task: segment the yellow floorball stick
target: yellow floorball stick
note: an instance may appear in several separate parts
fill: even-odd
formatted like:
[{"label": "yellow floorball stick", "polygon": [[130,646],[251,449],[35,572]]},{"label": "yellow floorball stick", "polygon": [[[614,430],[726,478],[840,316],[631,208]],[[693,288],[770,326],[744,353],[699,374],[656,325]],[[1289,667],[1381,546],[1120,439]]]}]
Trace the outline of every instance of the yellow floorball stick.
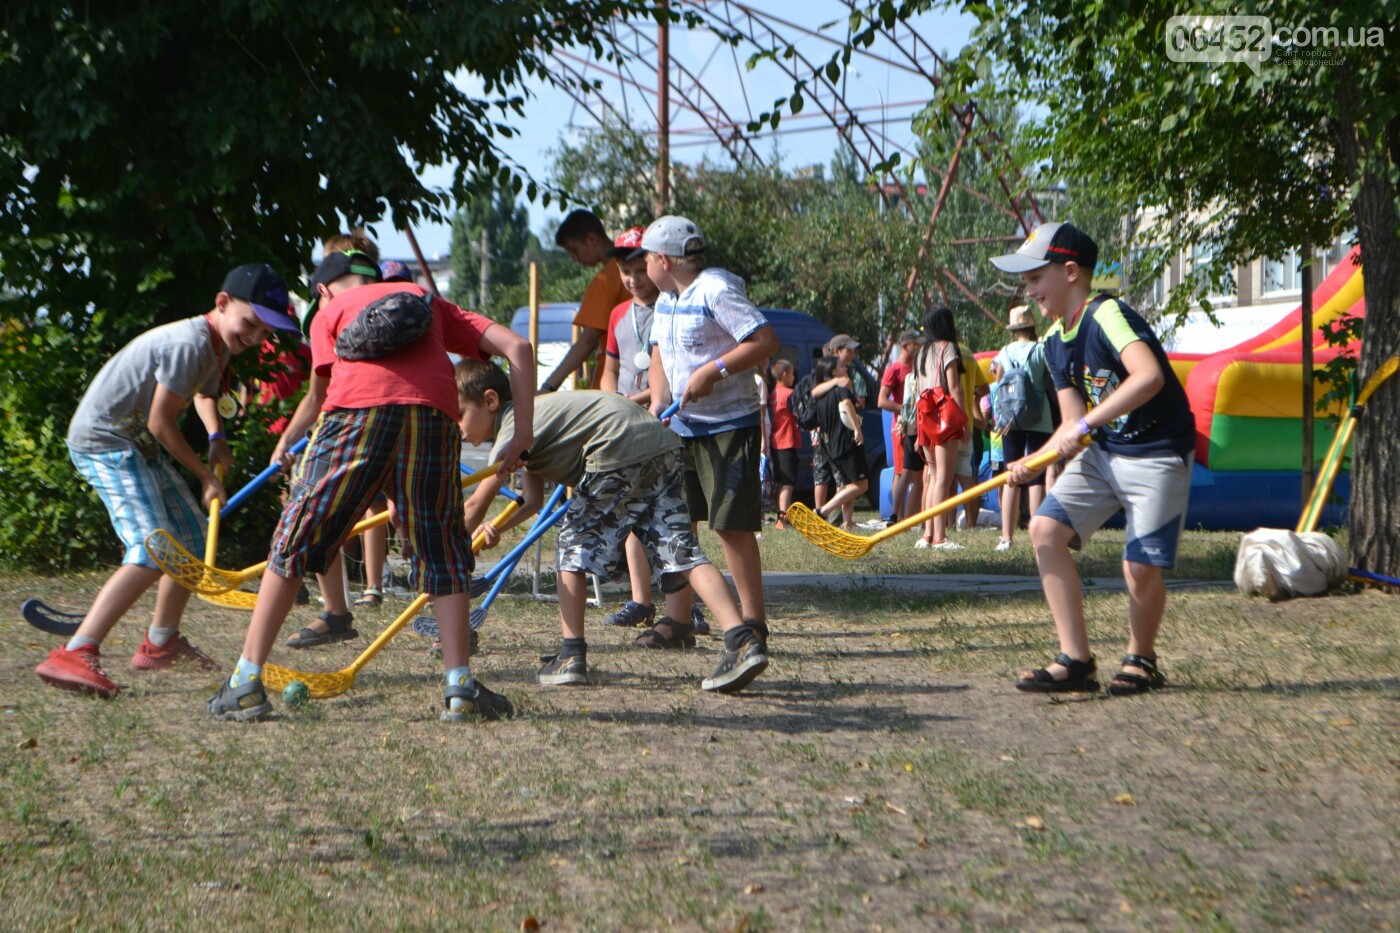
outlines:
[{"label": "yellow floorball stick", "polygon": [[1368,400],[1400,367],[1400,357],[1391,357],[1368,377],[1347,417],[1340,427],[1332,445],[1325,459],[1321,475],[1296,528],[1295,533],[1313,532],[1320,519],[1360,417]]},{"label": "yellow floorball stick", "polygon": [[[839,557],[852,559],[864,556],[876,545],[922,524],[931,518],[952,510],[1008,483],[1011,473],[1005,472],[868,537],[851,534],[833,526],[802,503],[793,503],[787,510],[787,520],[801,534],[824,550]],[[1056,450],[1047,450],[1024,461],[1031,470],[1043,469],[1061,458]],[[1090,443],[1087,435],[1082,443]]]},{"label": "yellow floorball stick", "polygon": [[[426,605],[429,599],[428,594],[421,594],[347,667],[337,671],[323,673],[298,671],[271,664],[264,665],[262,675],[264,686],[276,691],[283,691],[289,683],[297,681],[307,684],[310,698],[327,699],[342,695],[352,687],[359,671],[393,639]],[[509,518],[519,507],[519,502],[511,501],[493,521],[501,521]],[[473,542],[473,553],[479,552],[484,543],[484,536],[478,536]]]},{"label": "yellow floorball stick", "polygon": [[[225,594],[260,576],[268,564],[264,561],[238,571],[223,570],[197,558],[164,529],[157,529],[148,536],[145,543],[148,552],[164,572],[186,588],[198,594],[217,596]],[[353,525],[348,535],[353,535],[389,522],[389,514],[387,510]],[[496,468],[489,467],[462,478],[462,488],[467,488],[495,474]]]}]

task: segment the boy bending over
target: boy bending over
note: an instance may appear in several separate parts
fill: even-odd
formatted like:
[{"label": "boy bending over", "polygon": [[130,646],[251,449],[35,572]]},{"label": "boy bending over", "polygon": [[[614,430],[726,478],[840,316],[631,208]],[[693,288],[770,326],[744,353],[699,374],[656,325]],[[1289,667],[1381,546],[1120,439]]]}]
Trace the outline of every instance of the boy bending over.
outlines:
[{"label": "boy bending over", "polygon": [[[538,682],[550,686],[588,683],[584,623],[587,573],[610,579],[621,569],[626,538],[632,533],[640,540],[665,593],[667,616],[658,625],[689,615],[688,582],[712,609],[726,632],[740,630],[742,620],[722,576],[701,551],[686,508],[680,440],[645,409],[620,394],[579,390],[535,398],[534,440],[524,476],[524,507],[499,527],[481,521],[504,479],[500,474],[481,483],[466,507],[467,526],[484,535],[488,548],[499,541],[500,533],[539,510],[545,480],[574,488],[557,541],[561,647],[537,672]],[[501,370],[489,362],[467,359],[456,366],[463,436],[473,444],[508,434],[515,418],[511,398],[519,398]],[[744,645],[742,650],[728,650],[712,675],[701,682],[702,689],[726,693],[740,690],[761,674],[769,662],[760,645]],[[696,641],[691,633],[675,647],[692,647]]]}]

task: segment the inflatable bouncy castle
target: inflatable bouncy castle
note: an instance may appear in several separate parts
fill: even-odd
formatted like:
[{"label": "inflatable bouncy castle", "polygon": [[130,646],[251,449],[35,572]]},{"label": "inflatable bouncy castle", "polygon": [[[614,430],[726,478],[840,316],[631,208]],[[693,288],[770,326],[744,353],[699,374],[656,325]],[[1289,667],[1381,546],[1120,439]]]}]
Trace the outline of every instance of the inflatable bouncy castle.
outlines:
[{"label": "inflatable bouncy castle", "polygon": [[[1302,442],[1302,332],[1301,305],[1264,331],[1230,348],[1212,353],[1169,352],[1170,364],[1186,390],[1196,423],[1197,444],[1187,528],[1250,531],[1261,527],[1294,528],[1303,509],[1301,482]],[[1359,342],[1330,347],[1325,336],[1335,323],[1347,318],[1364,318],[1365,304],[1358,248],[1353,248],[1313,292],[1313,328],[1308,337],[1314,348],[1314,367],[1319,370],[1341,353],[1359,357]],[[1322,512],[1319,528],[1345,524],[1350,473],[1343,470],[1335,481],[1330,502]],[[1329,418],[1345,416],[1345,405],[1315,411],[1314,456],[1321,463],[1336,431]],[[881,512],[888,518],[891,513],[891,469],[882,476]],[[984,373],[995,351],[976,354]],[[1315,397],[1320,397],[1327,388],[1315,377]],[[986,506],[999,508],[995,494],[988,494]],[[982,479],[990,478],[989,465],[984,457]]]},{"label": "inflatable bouncy castle", "polygon": [[[1211,354],[1170,353],[1171,363],[1185,387],[1197,423],[1197,449],[1188,526],[1220,530],[1250,530],[1260,527],[1294,527],[1301,509],[1302,413],[1302,328],[1300,306],[1265,331],[1233,347]],[[1321,368],[1341,353],[1359,356],[1359,345],[1328,346],[1326,336],[1332,324],[1345,318],[1364,318],[1365,308],[1359,249],[1354,248],[1314,291],[1313,330],[1307,336],[1314,349],[1314,368]],[[1340,474],[1320,525],[1344,524],[1350,474]],[[1332,439],[1328,417],[1345,415],[1344,405],[1317,410],[1313,440],[1316,459],[1321,461]],[[1315,394],[1320,397],[1327,387],[1315,382]]]}]

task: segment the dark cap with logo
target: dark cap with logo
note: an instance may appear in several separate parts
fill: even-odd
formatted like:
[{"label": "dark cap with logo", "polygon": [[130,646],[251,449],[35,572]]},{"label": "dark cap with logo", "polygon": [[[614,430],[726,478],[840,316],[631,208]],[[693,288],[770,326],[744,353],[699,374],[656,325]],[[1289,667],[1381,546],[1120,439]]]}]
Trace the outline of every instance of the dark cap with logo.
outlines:
[{"label": "dark cap with logo", "polygon": [[236,299],[248,302],[263,323],[277,329],[294,331],[298,329],[297,322],[289,312],[289,292],[285,282],[271,266],[265,263],[249,263],[234,268],[227,275],[220,289]]}]

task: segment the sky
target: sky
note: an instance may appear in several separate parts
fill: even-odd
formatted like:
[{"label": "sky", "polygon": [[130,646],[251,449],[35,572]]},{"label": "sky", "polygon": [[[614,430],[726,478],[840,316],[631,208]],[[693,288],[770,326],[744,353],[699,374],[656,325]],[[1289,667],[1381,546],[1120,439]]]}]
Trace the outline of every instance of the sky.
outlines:
[{"label": "sky", "polygon": [[[793,79],[767,62],[750,71],[744,66],[753,46],[732,50],[708,30],[687,30],[677,25],[671,32],[671,55],[737,123],[770,108],[774,100],[792,94]],[[932,94],[932,86],[920,76],[858,53],[846,78],[845,101],[877,133],[883,123],[886,146],[907,149],[913,145],[909,119]],[[529,85],[525,119],[513,121],[520,135],[504,142],[503,151],[539,181],[548,178],[551,151],[597,122],[567,94],[537,80]],[[848,5],[834,0],[753,0],[748,6],[774,18],[769,27],[790,41],[813,63],[825,63],[844,36]],[[820,114],[815,101],[809,101],[799,119],[787,118],[783,124],[802,131],[757,140],[753,146],[766,163],[776,159],[786,169],[829,163],[840,142],[837,132]],[[712,134],[694,132],[705,126],[695,113],[678,109],[673,91],[672,162],[695,164],[703,159],[722,164],[731,160]],[[940,54],[954,54],[965,44],[974,20],[957,13],[929,13],[911,22],[928,47]],[[604,81],[605,92],[616,107],[635,112],[646,109],[638,90],[623,85],[577,60],[590,57],[576,50],[561,60],[560,68],[570,67]],[[422,225],[414,231],[428,259],[449,253],[451,233],[449,224]],[[406,237],[383,221],[375,225],[383,256],[409,259],[412,253]],[[552,242],[552,225],[562,213],[556,203],[547,208],[527,202],[533,231],[544,231],[543,242]],[[439,166],[420,175],[427,186],[441,189],[450,184],[451,166]],[[886,58],[904,60],[895,47],[881,42],[870,50]],[[654,91],[656,75],[635,71],[636,81]],[[655,26],[641,26],[637,35],[644,43],[655,36]],[[823,33],[824,38],[805,36],[788,24]],[[459,83],[470,92],[473,79],[464,75]],[[900,46],[913,47],[913,42],[902,38]]]}]

